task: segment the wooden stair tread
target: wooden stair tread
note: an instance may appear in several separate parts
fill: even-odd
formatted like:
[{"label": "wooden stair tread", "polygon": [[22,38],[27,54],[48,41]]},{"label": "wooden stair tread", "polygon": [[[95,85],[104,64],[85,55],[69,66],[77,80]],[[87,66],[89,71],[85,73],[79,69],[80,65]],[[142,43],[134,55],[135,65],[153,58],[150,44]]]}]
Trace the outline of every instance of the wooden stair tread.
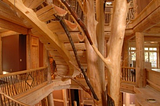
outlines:
[{"label": "wooden stair tread", "polygon": [[[80,50],[86,50],[85,44],[83,43],[74,43],[75,47],[77,51]],[[64,44],[67,49],[67,50],[71,51],[72,49],[72,47],[70,43],[66,43]]]},{"label": "wooden stair tread", "polygon": [[[36,13],[38,17],[48,12],[50,13],[46,14],[47,15],[50,16],[55,14],[59,16],[65,16],[67,13],[67,11],[53,4],[50,4],[46,6],[36,12]],[[46,16],[46,17],[47,17],[48,16]]]},{"label": "wooden stair tread", "polygon": [[65,19],[65,22],[69,29],[73,31],[78,31],[77,24],[74,23]]},{"label": "wooden stair tread", "polygon": [[25,6],[29,8],[33,8],[32,9],[36,8],[46,0],[22,0]]},{"label": "wooden stair tread", "polygon": [[52,21],[51,23],[47,24],[48,28],[53,32],[64,32],[64,30],[59,21]]},{"label": "wooden stair tread", "polygon": [[56,19],[56,18],[53,14],[53,9],[52,9],[48,11],[38,16],[39,15],[37,15],[40,20],[44,22],[47,22],[49,20]]},{"label": "wooden stair tread", "polygon": [[[67,33],[55,33],[57,34],[59,39],[63,42],[66,43],[64,42],[69,42],[69,40],[66,34]],[[80,41],[78,37],[79,33],[80,32],[70,32],[70,34],[74,43],[78,43]]]}]

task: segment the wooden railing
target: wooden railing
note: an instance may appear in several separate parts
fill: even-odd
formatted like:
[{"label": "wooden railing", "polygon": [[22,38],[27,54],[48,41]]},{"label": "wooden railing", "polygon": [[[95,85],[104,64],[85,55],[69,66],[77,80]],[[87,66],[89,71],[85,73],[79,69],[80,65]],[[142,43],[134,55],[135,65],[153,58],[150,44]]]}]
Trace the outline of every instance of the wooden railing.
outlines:
[{"label": "wooden railing", "polygon": [[122,81],[129,82],[136,82],[136,69],[133,67],[122,67]]},{"label": "wooden railing", "polygon": [[23,103],[16,100],[5,94],[1,92],[0,93],[0,106],[30,106],[28,105]]},{"label": "wooden railing", "polygon": [[2,92],[9,96],[14,96],[24,92],[46,81],[47,81],[47,67],[41,67],[41,68],[26,70],[18,72],[11,73],[3,75],[0,75],[0,87]]},{"label": "wooden railing", "polygon": [[132,7],[130,8],[129,8],[126,20],[127,22],[130,21],[131,21],[135,18],[134,13],[134,8]]},{"label": "wooden railing", "polygon": [[111,18],[111,12],[105,12],[105,24],[108,25],[110,24]]}]

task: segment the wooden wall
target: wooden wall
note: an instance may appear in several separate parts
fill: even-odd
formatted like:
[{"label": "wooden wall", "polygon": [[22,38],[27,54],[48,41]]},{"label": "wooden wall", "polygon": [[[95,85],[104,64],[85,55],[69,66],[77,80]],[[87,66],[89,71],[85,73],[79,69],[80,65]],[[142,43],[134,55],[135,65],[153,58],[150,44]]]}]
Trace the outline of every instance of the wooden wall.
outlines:
[{"label": "wooden wall", "polygon": [[147,70],[147,81],[150,86],[158,90],[159,92],[160,90],[160,72],[153,71],[151,70]]}]

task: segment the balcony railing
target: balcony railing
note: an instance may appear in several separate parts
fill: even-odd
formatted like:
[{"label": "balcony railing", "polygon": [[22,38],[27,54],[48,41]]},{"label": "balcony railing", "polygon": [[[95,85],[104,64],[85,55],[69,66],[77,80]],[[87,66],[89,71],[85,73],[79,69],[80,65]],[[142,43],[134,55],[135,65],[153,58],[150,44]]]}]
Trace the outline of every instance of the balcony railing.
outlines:
[{"label": "balcony railing", "polygon": [[16,100],[5,94],[1,92],[0,93],[0,106],[30,106],[28,105],[23,103]]},{"label": "balcony railing", "polygon": [[122,81],[128,82],[132,82],[135,83],[136,81],[136,69],[133,67],[122,67]]},{"label": "balcony railing", "polygon": [[0,88],[2,92],[9,96],[14,96],[22,93],[34,87],[40,85],[38,84],[42,84],[42,83],[47,81],[47,67],[41,67],[41,68],[26,70],[18,72],[12,73],[1,75],[0,76]]}]

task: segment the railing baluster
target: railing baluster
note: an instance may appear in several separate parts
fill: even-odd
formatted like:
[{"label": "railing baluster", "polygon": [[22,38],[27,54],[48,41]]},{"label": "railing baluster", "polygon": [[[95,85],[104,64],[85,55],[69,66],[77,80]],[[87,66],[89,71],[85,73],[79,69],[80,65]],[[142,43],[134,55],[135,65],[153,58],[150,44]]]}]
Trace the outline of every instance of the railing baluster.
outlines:
[{"label": "railing baluster", "polygon": [[[9,96],[14,96],[22,93],[38,85],[43,83],[43,82],[47,81],[46,74],[47,76],[47,73],[46,68],[48,67],[44,67],[40,68],[34,69],[18,72],[12,73],[1,75],[0,76],[0,87],[2,92]],[[8,100],[4,97],[1,97],[0,99],[3,101],[9,102],[7,104],[5,103],[1,106],[8,105],[12,105],[15,103],[13,102]],[[28,85],[33,84],[30,86]]]},{"label": "railing baluster", "polygon": [[131,82],[135,83],[136,82],[135,78],[136,80],[136,73],[135,68],[131,67],[122,67],[122,81],[126,81],[124,82],[128,81],[126,82]]}]

